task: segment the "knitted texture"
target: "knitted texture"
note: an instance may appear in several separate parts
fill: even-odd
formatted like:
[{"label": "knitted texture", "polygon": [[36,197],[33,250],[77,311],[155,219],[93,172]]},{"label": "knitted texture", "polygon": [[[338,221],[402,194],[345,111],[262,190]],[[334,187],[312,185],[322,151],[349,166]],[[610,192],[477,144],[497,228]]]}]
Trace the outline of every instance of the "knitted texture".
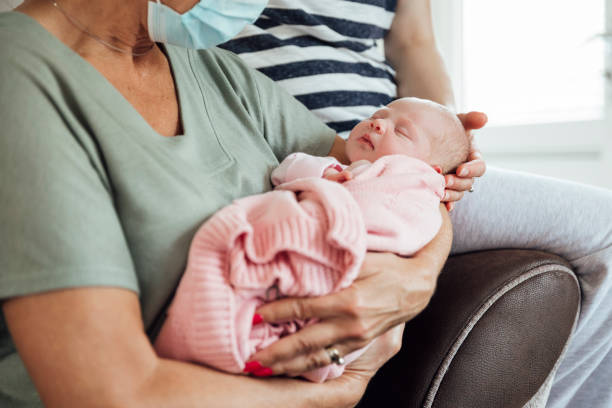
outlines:
[{"label": "knitted texture", "polygon": [[391,252],[404,256],[412,256],[435,237],[442,223],[439,207],[439,203],[443,196],[445,185],[444,178],[425,162],[405,155],[391,155],[382,157],[368,166],[362,165],[355,169],[354,179],[343,183],[344,187],[351,193],[361,210],[367,231],[367,250]]},{"label": "knitted texture", "polygon": [[369,250],[393,252],[405,256],[413,255],[435,236],[441,225],[441,218],[438,206],[443,196],[445,184],[444,178],[429,165],[421,160],[405,155],[390,155],[381,157],[373,163],[363,160],[353,163],[349,166],[342,165],[332,157],[318,157],[300,153],[292,153],[272,173],[272,182],[277,185],[306,177],[320,177],[327,168],[337,166],[350,171],[354,179],[343,183],[356,201],[362,212],[367,232],[367,246]]},{"label": "knitted texture", "polygon": [[[181,360],[200,362],[227,372],[241,373],[249,356],[262,348],[312,322],[290,322],[286,324],[262,324],[252,327],[252,319],[256,308],[265,302],[286,296],[312,297],[331,293],[349,286],[357,276],[366,251],[365,227],[359,209],[347,190],[339,184],[312,177],[287,184],[279,190],[238,200],[217,213],[198,230],[191,245],[187,267],[155,345],[159,356]],[[343,367],[331,365],[306,374],[308,379],[318,382],[341,375]]]},{"label": "knitted texture", "polygon": [[[309,169],[306,162],[292,163],[277,181],[287,181],[272,192],[240,199],[218,212],[197,231],[191,245],[187,267],[155,346],[159,356],[202,363],[228,372],[240,373],[251,354],[315,321],[252,325],[252,318],[257,307],[280,297],[309,297],[325,295],[348,287],[358,274],[366,249],[412,255],[433,238],[440,227],[441,219],[438,206],[444,190],[444,179],[424,162],[405,156],[385,156],[372,164],[361,164],[354,169],[354,179],[341,184],[310,176],[322,174],[320,169]],[[318,382],[337,377],[343,373],[343,366],[331,365],[304,374],[305,378]],[[358,357],[363,349],[344,357],[347,363]],[[316,166],[330,166],[330,161],[317,158]],[[292,159],[303,160],[299,154]],[[295,172],[299,167],[305,171]]]}]

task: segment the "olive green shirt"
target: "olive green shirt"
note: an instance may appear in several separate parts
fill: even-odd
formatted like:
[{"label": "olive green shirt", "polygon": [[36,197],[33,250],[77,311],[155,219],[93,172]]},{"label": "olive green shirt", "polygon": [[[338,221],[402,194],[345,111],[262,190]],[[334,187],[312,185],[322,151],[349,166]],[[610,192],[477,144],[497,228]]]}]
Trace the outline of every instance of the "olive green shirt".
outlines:
[{"label": "olive green shirt", "polygon": [[[223,50],[195,51],[166,46],[177,89],[184,134],[171,138],[160,136],[98,71],[28,16],[13,11],[0,16],[0,299],[71,287],[104,286],[124,288],[138,292],[145,326],[151,335],[180,278],[194,231],[213,213],[237,198],[270,190],[269,172],[292,151],[303,151],[317,156],[329,153],[335,133],[267,78],[243,65],[237,57]],[[28,407],[41,405],[0,314],[0,407]]]}]

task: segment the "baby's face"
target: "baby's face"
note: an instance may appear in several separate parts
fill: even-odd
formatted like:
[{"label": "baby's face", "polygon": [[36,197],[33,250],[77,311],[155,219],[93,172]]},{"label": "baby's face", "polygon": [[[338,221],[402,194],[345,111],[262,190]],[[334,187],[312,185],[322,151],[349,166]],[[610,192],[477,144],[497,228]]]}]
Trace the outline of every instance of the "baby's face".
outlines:
[{"label": "baby's face", "polygon": [[433,132],[438,131],[437,127],[439,111],[433,108],[433,103],[413,98],[406,98],[397,100],[378,110],[369,118],[356,125],[351,132],[346,144],[346,153],[351,162],[359,160],[366,160],[373,162],[383,156],[394,154],[403,154],[420,159],[428,163],[430,162]]}]

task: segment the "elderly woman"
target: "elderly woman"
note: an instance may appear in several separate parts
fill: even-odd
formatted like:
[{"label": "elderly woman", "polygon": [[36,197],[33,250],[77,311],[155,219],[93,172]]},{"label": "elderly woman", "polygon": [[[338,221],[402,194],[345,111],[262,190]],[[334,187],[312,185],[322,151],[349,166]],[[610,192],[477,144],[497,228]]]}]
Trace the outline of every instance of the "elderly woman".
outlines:
[{"label": "elderly woman", "polygon": [[[368,254],[358,279],[350,289],[312,301],[289,299],[266,306],[265,319],[278,319],[295,315],[321,318],[307,333],[290,336],[248,369],[252,375],[230,375],[192,364],[159,359],[150,345],[183,270],[191,237],[199,225],[215,211],[237,198],[270,190],[269,171],[295,150],[320,155],[331,154],[342,160],[342,142],[304,108],[265,77],[249,69],[230,53],[214,48],[258,16],[265,2],[166,0],[164,4],[139,0],[28,0],[14,12],[0,14],[0,81],[2,137],[0,141],[0,299],[3,303],[0,324],[0,406],[102,407],[245,406],[343,407],[355,405],[375,371],[399,349],[402,324],[420,312],[431,298],[437,276],[449,252],[451,232],[446,211],[441,207],[445,222],[436,239],[411,260],[388,254]],[[321,385],[283,377],[330,364],[329,345],[342,356],[377,338],[375,344],[339,378]]]}]

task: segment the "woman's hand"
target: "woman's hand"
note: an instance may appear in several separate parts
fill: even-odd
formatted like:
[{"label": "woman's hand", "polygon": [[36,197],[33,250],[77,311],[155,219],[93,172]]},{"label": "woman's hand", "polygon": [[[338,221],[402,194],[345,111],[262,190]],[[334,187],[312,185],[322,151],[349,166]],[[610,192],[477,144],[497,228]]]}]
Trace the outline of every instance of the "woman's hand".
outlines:
[{"label": "woman's hand", "polygon": [[326,388],[323,393],[327,394],[336,393],[340,390],[346,390],[345,397],[336,403],[336,408],[354,407],[362,397],[370,380],[382,365],[395,355],[401,349],[404,323],[393,328],[374,340],[368,349],[358,359],[347,365],[342,376],[326,382],[317,386]]},{"label": "woman's hand", "polygon": [[342,376],[324,383],[323,386],[329,386],[331,391],[339,388],[353,391],[348,395],[354,397],[348,404],[343,406],[351,407],[355,406],[361,398],[370,380],[383,365],[399,351],[402,345],[402,338],[405,324],[401,324],[393,328],[374,340],[365,352],[358,359],[347,365]]},{"label": "woman's hand", "polygon": [[267,369],[258,372],[268,375],[298,375],[307,371],[330,364],[330,358],[325,348],[334,346],[343,357],[350,352],[363,347],[391,328],[411,319],[424,309],[433,294],[439,269],[430,259],[431,252],[411,258],[403,258],[387,253],[368,253],[361,269],[360,275],[351,287],[334,294],[315,298],[289,298],[270,303],[261,307],[257,312],[268,323],[314,318],[320,319],[317,323],[306,327],[294,334],[281,339],[267,348],[253,355],[249,361],[257,362]]},{"label": "woman's hand", "polygon": [[402,345],[402,341],[405,324],[401,324],[392,328],[374,340],[363,355],[351,363],[347,365],[344,374],[345,376],[358,375],[369,379],[391,358],[400,351]]},{"label": "woman's hand", "polygon": [[450,211],[454,208],[454,203],[462,198],[465,192],[470,190],[474,182],[474,177],[481,177],[486,172],[486,165],[479,150],[474,144],[472,130],[479,129],[485,126],[488,120],[486,114],[479,112],[470,112],[457,115],[463,125],[471,143],[470,153],[466,162],[457,167],[456,174],[447,174],[445,177],[446,184],[445,195],[442,201],[446,204],[448,210]]}]

